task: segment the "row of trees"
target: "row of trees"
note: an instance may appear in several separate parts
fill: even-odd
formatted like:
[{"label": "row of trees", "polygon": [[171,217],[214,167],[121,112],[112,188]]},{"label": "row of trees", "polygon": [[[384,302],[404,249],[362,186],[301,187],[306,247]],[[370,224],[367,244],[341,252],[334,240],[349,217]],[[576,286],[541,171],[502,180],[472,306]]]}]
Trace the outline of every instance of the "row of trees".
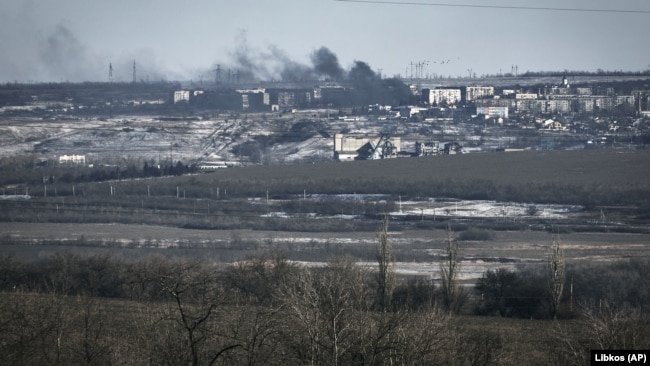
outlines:
[{"label": "row of trees", "polygon": [[55,166],[38,166],[46,164],[29,157],[14,157],[10,158],[0,158],[0,185],[22,184],[26,185],[39,186],[44,183],[49,184],[61,184],[99,182],[114,180],[130,180],[140,178],[144,178],[168,176],[179,176],[198,172],[195,166],[178,161],[174,164],[167,163],[157,164],[145,161],[140,168],[138,162],[130,161],[125,163],[104,165],[99,164],[93,167],[81,166],[59,166],[51,161],[47,163]]},{"label": "row of trees", "polygon": [[[518,353],[537,354],[534,364],[587,364],[589,348],[648,348],[647,294],[650,282],[646,264],[638,263],[630,272],[639,276],[634,284],[640,302],[597,300],[588,296],[577,299],[583,311],[576,320],[535,323],[544,330],[535,334],[535,342],[511,345],[514,340],[490,323],[478,331],[463,315],[472,303],[479,313],[489,315],[565,318],[579,313],[567,311],[566,280],[568,274],[559,239],[555,239],[550,249],[547,268],[534,276],[506,270],[487,271],[474,288],[459,285],[460,251],[452,230],[447,231],[445,257],[440,266],[442,280],[439,286],[424,278],[398,279],[394,270],[387,218],[378,230],[377,271],[345,257],[332,258],[325,267],[304,267],[288,261],[281,253],[254,256],[225,267],[194,261],[170,261],[157,258],[125,263],[106,254],[86,257],[61,252],[39,263],[27,263],[10,256],[0,257],[0,335],[0,364],[190,364],[194,365],[235,364],[385,365],[390,364],[531,364],[531,358],[522,359]],[[576,287],[589,287],[593,284],[576,281]],[[600,277],[601,287],[608,286]]]}]

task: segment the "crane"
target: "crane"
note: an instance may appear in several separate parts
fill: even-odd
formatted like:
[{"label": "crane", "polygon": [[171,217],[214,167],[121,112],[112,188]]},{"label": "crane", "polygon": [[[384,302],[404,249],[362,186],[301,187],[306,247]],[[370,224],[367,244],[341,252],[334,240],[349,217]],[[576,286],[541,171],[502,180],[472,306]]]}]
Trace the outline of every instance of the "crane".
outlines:
[{"label": "crane", "polygon": [[391,158],[396,157],[397,153],[397,148],[392,141],[389,134],[383,133],[379,140],[372,150],[368,158],[370,160],[375,160],[387,158]]}]

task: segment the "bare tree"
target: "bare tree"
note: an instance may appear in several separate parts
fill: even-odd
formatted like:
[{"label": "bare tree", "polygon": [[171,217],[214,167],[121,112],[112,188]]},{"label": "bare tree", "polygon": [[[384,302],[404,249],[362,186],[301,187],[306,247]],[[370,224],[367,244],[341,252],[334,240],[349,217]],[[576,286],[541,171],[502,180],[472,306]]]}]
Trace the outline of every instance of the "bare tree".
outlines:
[{"label": "bare tree", "polygon": [[395,274],[392,262],[392,255],[391,257],[392,246],[388,237],[388,228],[389,220],[386,214],[383,219],[382,225],[378,233],[378,242],[377,259],[378,263],[377,286],[379,307],[382,312],[386,311],[390,304],[392,292],[395,286]]},{"label": "bare tree", "polygon": [[228,332],[227,338],[233,342],[242,346],[231,352],[224,353],[223,364],[264,365],[271,363],[273,359],[277,363],[287,364],[295,363],[295,359],[287,358],[287,353],[282,346],[282,334],[284,317],[282,315],[283,307],[268,307],[243,305],[229,308],[230,316],[222,321],[227,324]]},{"label": "bare tree", "polygon": [[565,259],[563,251],[560,244],[559,235],[553,237],[553,242],[550,250],[549,259],[549,292],[551,299],[551,310],[553,318],[556,319],[560,304],[565,280]]},{"label": "bare tree", "polygon": [[372,293],[367,285],[367,273],[349,258],[335,258],[324,268],[303,269],[294,273],[289,281],[278,290],[288,322],[286,339],[292,344],[287,347],[296,351],[296,357],[301,363],[315,365],[324,364],[329,365],[350,364],[351,360],[361,352],[362,334],[370,328],[368,316],[373,298]]},{"label": "bare tree", "polygon": [[637,309],[633,309],[626,307],[617,307],[607,302],[599,302],[598,306],[593,306],[582,311],[584,318],[583,323],[584,333],[590,335],[591,349],[647,349],[650,344],[650,332],[647,326],[649,317]]},{"label": "bare tree", "polygon": [[284,302],[284,306],[288,311],[289,316],[297,321],[293,322],[294,326],[290,329],[292,336],[290,339],[295,343],[299,343],[292,347],[301,352],[298,356],[302,361],[312,365],[318,364],[321,356],[321,340],[324,336],[320,326],[321,322],[320,300],[318,291],[312,271],[303,268],[302,270],[295,272],[290,280],[284,283],[279,292],[279,296]]},{"label": "bare tree", "polygon": [[462,289],[459,285],[458,281],[458,277],[460,269],[460,265],[458,257],[458,243],[450,226],[448,225],[447,227],[445,243],[446,243],[446,255],[445,260],[441,265],[442,293],[444,308],[451,313],[457,313],[460,309],[462,305],[464,295]]},{"label": "bare tree", "polygon": [[175,310],[171,315],[177,324],[183,331],[185,337],[184,341],[189,351],[189,359],[192,365],[197,365],[201,363],[214,364],[223,353],[242,345],[240,344],[229,344],[217,350],[209,345],[214,342],[215,332],[211,325],[214,314],[219,304],[220,293],[216,286],[216,279],[213,273],[201,267],[197,262],[181,262],[173,266],[172,272],[163,272],[158,275],[162,290],[171,297]]},{"label": "bare tree", "polygon": [[549,354],[555,364],[583,366],[590,364],[588,349],[647,349],[650,345],[650,329],[647,325],[649,320],[647,315],[636,309],[625,307],[618,307],[607,301],[600,301],[596,304],[580,304],[580,319],[576,322],[554,322],[554,327],[550,333]]}]

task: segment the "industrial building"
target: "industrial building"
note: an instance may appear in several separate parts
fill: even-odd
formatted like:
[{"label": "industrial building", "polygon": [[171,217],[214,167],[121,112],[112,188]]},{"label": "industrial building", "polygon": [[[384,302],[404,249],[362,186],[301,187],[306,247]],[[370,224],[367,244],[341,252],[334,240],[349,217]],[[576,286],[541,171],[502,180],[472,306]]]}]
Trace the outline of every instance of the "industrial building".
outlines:
[{"label": "industrial building", "polygon": [[334,159],[338,161],[369,160],[398,157],[397,156],[401,149],[401,139],[398,137],[391,137],[387,135],[375,136],[370,137],[366,136],[345,136],[338,132],[334,137]]}]

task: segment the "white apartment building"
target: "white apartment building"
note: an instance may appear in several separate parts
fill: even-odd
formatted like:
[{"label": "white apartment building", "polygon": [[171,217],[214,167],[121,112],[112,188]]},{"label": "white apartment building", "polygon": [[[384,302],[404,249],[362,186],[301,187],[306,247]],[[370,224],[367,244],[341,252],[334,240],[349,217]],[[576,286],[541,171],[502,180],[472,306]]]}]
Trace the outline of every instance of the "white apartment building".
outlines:
[{"label": "white apartment building", "polygon": [[437,88],[435,89],[423,89],[422,93],[424,100],[428,102],[431,105],[437,105],[443,103],[451,104],[455,104],[461,101],[461,89],[457,88]]},{"label": "white apartment building", "polygon": [[466,86],[466,101],[471,101],[480,98],[494,96],[494,87],[490,86]]}]

